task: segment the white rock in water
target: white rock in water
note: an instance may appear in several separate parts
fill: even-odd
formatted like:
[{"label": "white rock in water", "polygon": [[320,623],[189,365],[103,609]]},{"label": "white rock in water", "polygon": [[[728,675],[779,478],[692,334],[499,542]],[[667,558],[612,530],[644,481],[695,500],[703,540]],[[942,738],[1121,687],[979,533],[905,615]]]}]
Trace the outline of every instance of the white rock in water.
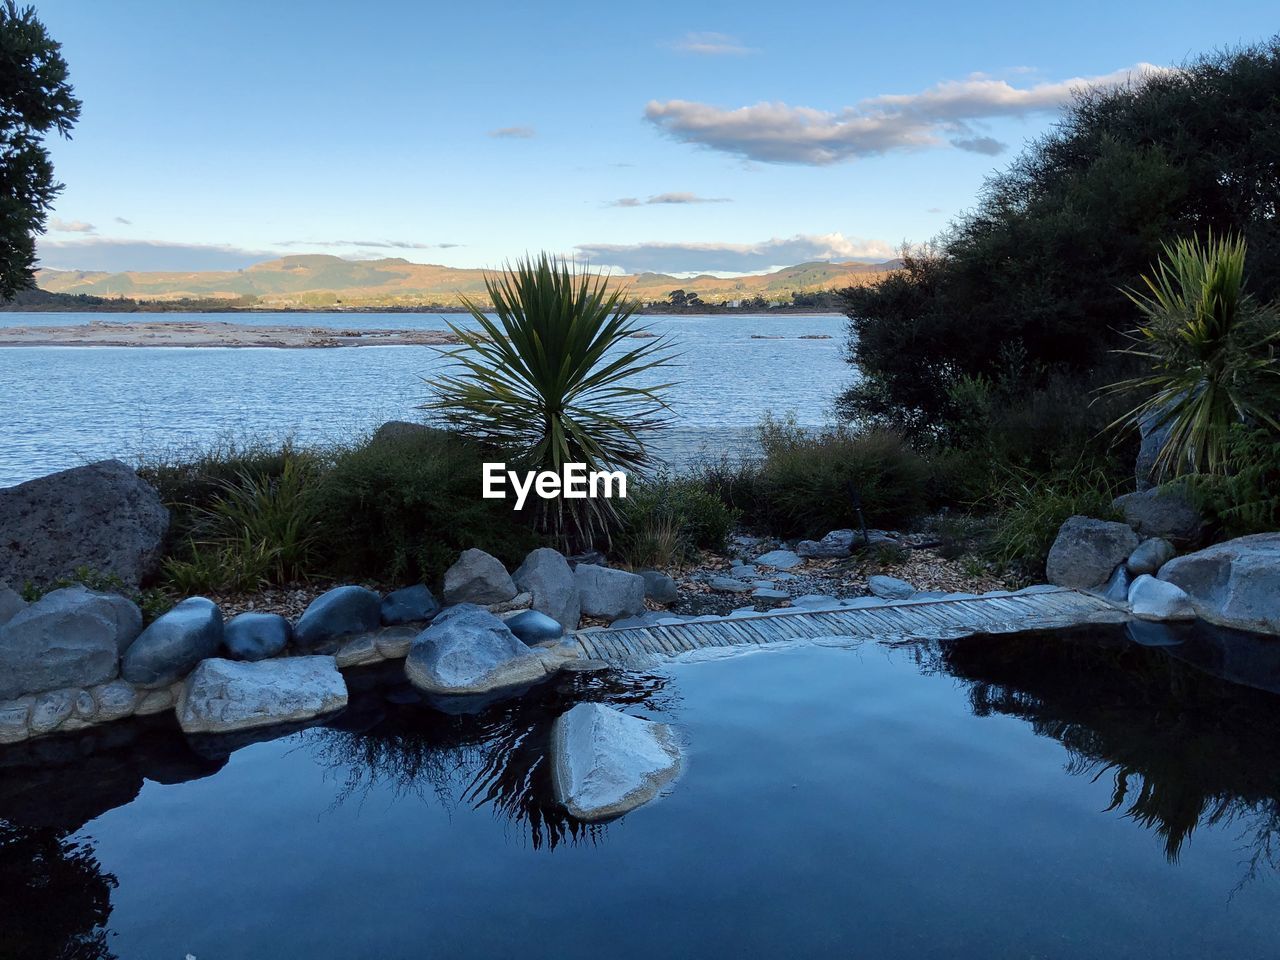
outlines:
[{"label": "white rock in water", "polygon": [[1189,595],[1177,585],[1143,574],[1135,579],[1129,589],[1128,601],[1134,615],[1147,620],[1180,620],[1193,619],[1197,616]]},{"label": "white rock in water", "polygon": [[182,687],[176,712],[180,726],[187,733],[223,733],[306,720],[339,710],[347,705],[347,687],[333,656],[301,656],[250,662],[212,658],[203,660],[188,677]]},{"label": "white rock in water", "polygon": [[551,736],[551,762],[553,787],[556,799],[576,818],[593,822],[617,817],[649,801],[681,771],[682,753],[671,726],[636,718],[597,703],[582,703],[563,714],[554,723]]}]

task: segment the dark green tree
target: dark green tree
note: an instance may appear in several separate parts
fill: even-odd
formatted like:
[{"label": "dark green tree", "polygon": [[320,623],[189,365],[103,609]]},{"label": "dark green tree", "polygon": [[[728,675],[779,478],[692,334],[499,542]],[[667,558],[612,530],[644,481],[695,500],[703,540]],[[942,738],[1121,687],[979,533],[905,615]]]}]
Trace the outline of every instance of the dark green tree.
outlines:
[{"label": "dark green tree", "polygon": [[[1262,302],[1274,300],[1280,288],[1280,36],[1254,46],[1213,54],[1121,87],[1080,93],[1057,126],[986,183],[975,209],[958,220],[929,249],[906,256],[904,269],[873,285],[843,291],[851,322],[850,357],[865,377],[843,397],[842,408],[850,417],[880,419],[921,434],[940,429],[955,415],[956,386],[968,377],[1007,382],[1022,377],[1028,390],[1053,378],[1076,377],[1084,396],[1139,320],[1123,289],[1134,287],[1160,255],[1162,243],[1183,237],[1234,234],[1248,241],[1251,287]],[[1018,357],[1018,370],[1010,370],[1009,357]]]},{"label": "dark green tree", "polygon": [[18,8],[13,0],[0,1],[0,300],[11,300],[16,292],[34,284],[35,235],[43,231],[48,211],[63,186],[56,182],[50,157],[43,141],[46,134],[53,130],[66,137],[79,116],[81,102],[74,96],[60,46],[49,35],[32,7]]}]

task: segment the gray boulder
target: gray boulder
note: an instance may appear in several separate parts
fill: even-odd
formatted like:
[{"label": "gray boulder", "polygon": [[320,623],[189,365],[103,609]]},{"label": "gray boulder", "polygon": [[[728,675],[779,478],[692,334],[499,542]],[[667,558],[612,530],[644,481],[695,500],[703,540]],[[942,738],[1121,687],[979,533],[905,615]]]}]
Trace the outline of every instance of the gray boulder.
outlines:
[{"label": "gray boulder", "polygon": [[119,673],[120,626],[107,607],[87,591],[59,590],[25,606],[0,627],[0,701],[61,688],[86,687],[112,680]]},{"label": "gray boulder", "polygon": [[1145,574],[1155,574],[1162,566],[1176,555],[1176,548],[1167,540],[1160,537],[1153,537],[1142,542],[1130,555],[1125,565],[1129,573],[1136,577]]},{"label": "gray boulder", "polygon": [[1139,543],[1138,537],[1130,527],[1123,523],[1099,520],[1081,516],[1073,516],[1063,524],[1049,553],[1046,568],[1049,584],[1076,589],[1094,589],[1104,584],[1118,565],[1123,564]]},{"label": "gray boulder", "polygon": [[380,606],[380,617],[383,624],[389,626],[428,621],[437,615],[440,609],[440,605],[428,587],[422,584],[415,584],[389,593],[382,600]]},{"label": "gray boulder", "polygon": [[1182,485],[1167,485],[1124,495],[1113,500],[1113,507],[1121,512],[1128,524],[1143,537],[1160,537],[1184,545],[1200,540],[1204,526],[1204,519],[1194,501]]},{"label": "gray boulder", "polygon": [[[820,541],[804,540],[799,542],[795,551],[800,557],[813,558],[844,558],[850,556],[855,540],[855,533],[850,528],[828,532]],[[861,540],[860,534],[856,537]]]},{"label": "gray boulder", "polygon": [[564,636],[564,628],[558,621],[536,610],[525,610],[507,619],[505,623],[515,636],[528,646],[535,646],[539,644],[558,640]]},{"label": "gray boulder", "polygon": [[473,604],[460,604],[445,610],[413,642],[405,662],[406,675],[414,686],[428,694],[447,697],[488,694],[509,689],[525,687],[542,680],[557,669],[560,658],[545,649],[532,649],[519,640],[504,622],[489,612]]},{"label": "gray boulder", "polygon": [[1243,630],[1280,634],[1280,533],[1263,533],[1236,539],[1170,560],[1158,572],[1159,579],[1175,584],[1187,592],[1198,616],[1210,622]]},{"label": "gray boulder", "polygon": [[754,563],[780,570],[790,570],[804,562],[803,558],[793,551],[784,549],[777,549],[758,556]]},{"label": "gray boulder", "polygon": [[645,612],[645,580],[638,575],[619,570],[588,564],[578,564],[574,573],[583,615],[613,620],[632,615],[637,615]]},{"label": "gray boulder", "polygon": [[1144,574],[1134,580],[1129,590],[1128,601],[1133,615],[1145,620],[1195,620],[1196,612],[1187,593],[1175,584]]},{"label": "gray boulder", "polygon": [[553,548],[539,548],[530,552],[512,577],[518,591],[531,593],[532,599],[532,609],[548,616],[560,623],[567,632],[577,628],[581,613],[579,595],[573,571],[565,557]]},{"label": "gray boulder", "polygon": [[473,548],[462,552],[459,558],[444,574],[443,599],[446,604],[472,603],[477,604],[493,604],[512,600],[518,593],[515,583],[501,562],[486,552]]},{"label": "gray boulder", "polygon": [[618,817],[653,799],[681,771],[682,759],[680,747],[671,726],[627,715],[598,703],[580,703],[559,717],[552,726],[549,757],[555,798],[572,816],[585,821],[600,821]]},{"label": "gray boulder", "polygon": [[127,586],[135,589],[159,562],[170,516],[157,491],[139,477],[134,470],[118,460],[110,460],[71,469],[0,490],[0,542],[6,546],[0,553],[0,579],[13,583],[34,582],[40,586],[74,574],[80,568],[116,576]]},{"label": "gray boulder", "polygon": [[665,605],[675,602],[678,597],[678,588],[675,580],[666,574],[655,570],[640,571],[640,575],[645,581],[645,597]]},{"label": "gray boulder", "polygon": [[222,644],[232,659],[253,662],[275,657],[283,651],[291,639],[292,629],[288,620],[277,614],[251,611],[239,614],[225,624]]},{"label": "gray boulder", "polygon": [[368,632],[377,629],[381,622],[381,597],[374,591],[355,585],[346,585],[333,588],[312,601],[294,627],[293,640],[298,647],[309,650],[351,634]]},{"label": "gray boulder", "polygon": [[193,597],[182,601],[147,627],[129,647],[121,663],[121,674],[125,680],[141,686],[156,687],[173,683],[186,675],[202,660],[215,655],[223,641],[223,622],[221,612],[217,605],[207,598]]},{"label": "gray boulder", "polygon": [[911,597],[917,592],[915,587],[910,583],[900,579],[884,575],[874,575],[868,578],[868,588],[871,595],[884,599],[907,599]]},{"label": "gray boulder", "polygon": [[336,712],[347,705],[347,686],[332,656],[300,656],[252,663],[215,658],[203,660],[187,678],[179,694],[176,711],[179,724],[186,734],[217,734],[304,721]]},{"label": "gray boulder", "polygon": [[28,605],[17,592],[11,589],[7,583],[0,581],[0,625],[3,625]]}]

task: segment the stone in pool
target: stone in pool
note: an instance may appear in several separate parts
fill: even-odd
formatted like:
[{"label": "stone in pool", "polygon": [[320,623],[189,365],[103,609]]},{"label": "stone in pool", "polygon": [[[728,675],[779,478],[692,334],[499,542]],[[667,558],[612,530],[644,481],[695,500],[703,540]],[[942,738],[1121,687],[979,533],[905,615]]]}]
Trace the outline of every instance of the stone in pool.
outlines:
[{"label": "stone in pool", "polygon": [[1263,533],[1236,539],[1170,560],[1159,571],[1159,579],[1176,584],[1188,593],[1199,617],[1219,625],[1272,634],[1280,634],[1280,533]]},{"label": "stone in pool", "polygon": [[333,588],[315,599],[307,608],[294,627],[293,640],[298,647],[308,651],[327,642],[352,634],[376,630],[381,622],[381,597],[374,591],[355,585],[346,585]]},{"label": "stone in pool", "polygon": [[671,726],[634,717],[597,703],[581,703],[560,716],[551,727],[550,759],[554,797],[572,816],[585,821],[600,821],[618,817],[653,799],[680,771],[682,760],[680,748]]},{"label": "stone in pool", "polygon": [[422,584],[416,584],[389,593],[382,600],[380,606],[381,621],[384,625],[391,626],[417,622],[429,621],[439,613],[440,605],[428,587]]},{"label": "stone in pool", "polygon": [[169,684],[183,677],[202,660],[215,654],[222,643],[224,630],[221,612],[215,603],[204,597],[193,597],[182,601],[147,627],[130,646],[121,662],[121,675],[128,681],[144,686],[155,687]]},{"label": "stone in pool", "polygon": [[1186,620],[1195,619],[1196,613],[1191,601],[1186,592],[1174,584],[1143,574],[1135,579],[1129,589],[1128,601],[1134,616],[1148,620]]},{"label": "stone in pool", "polygon": [[558,640],[564,635],[564,628],[559,622],[547,615],[535,610],[526,610],[505,620],[506,625],[519,640],[531,647],[541,643]]},{"label": "stone in pool", "polygon": [[236,615],[224,625],[223,646],[233,660],[256,661],[276,656],[286,647],[291,637],[292,629],[288,620],[279,614],[251,611]]},{"label": "stone in pool", "polygon": [[186,734],[216,734],[302,722],[338,711],[347,705],[346,684],[332,656],[299,656],[252,663],[215,658],[203,660],[183,683],[176,710],[179,725]]}]

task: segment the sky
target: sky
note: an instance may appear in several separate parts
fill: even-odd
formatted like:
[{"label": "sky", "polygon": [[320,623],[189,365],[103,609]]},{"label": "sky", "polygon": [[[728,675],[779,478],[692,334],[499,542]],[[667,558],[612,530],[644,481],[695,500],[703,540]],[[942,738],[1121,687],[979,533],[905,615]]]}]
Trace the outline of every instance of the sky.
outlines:
[{"label": "sky", "polygon": [[182,3],[164,0],[36,0],[37,11],[62,49],[84,111],[71,139],[49,141],[57,176],[66,185],[38,248],[43,267],[91,270],[232,270],[288,254],[323,253],[358,259],[392,257],[458,267],[491,267],[540,249],[621,271],[752,273],[810,260],[887,260],[905,242],[926,242],[975,201],[985,177],[1010,162],[1025,142],[1049,129],[1075,87],[1173,67],[1201,52],[1264,39],[1277,30],[1274,2],[1251,2],[897,3],[833,2],[465,4],[400,0]]}]

